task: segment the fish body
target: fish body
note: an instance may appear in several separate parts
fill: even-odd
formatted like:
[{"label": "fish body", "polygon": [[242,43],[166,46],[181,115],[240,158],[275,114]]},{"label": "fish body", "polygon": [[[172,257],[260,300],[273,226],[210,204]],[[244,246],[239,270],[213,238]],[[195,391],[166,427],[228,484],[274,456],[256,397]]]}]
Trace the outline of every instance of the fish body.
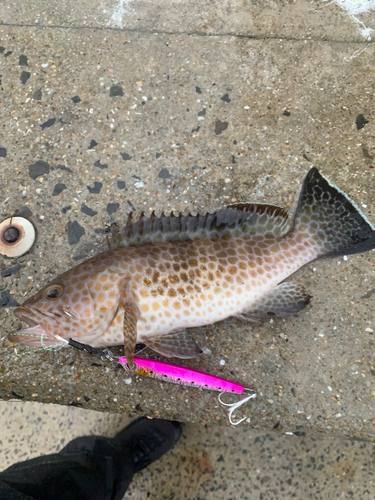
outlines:
[{"label": "fish body", "polygon": [[10,339],[38,347],[42,331],[52,338],[54,334],[96,346],[124,344],[125,354],[131,366],[133,360],[135,343],[143,343],[167,357],[191,358],[202,352],[185,329],[210,324],[231,316],[247,321],[260,321],[271,316],[288,316],[301,310],[309,303],[310,297],[301,285],[283,281],[308,262],[323,256],[336,256],[370,250],[375,247],[375,229],[349,198],[313,168],[305,179],[294,219],[290,220],[282,208],[265,205],[236,205],[205,216],[153,217],[134,222],[130,216],[124,231],[114,231],[110,249],[82,263],[56,278],[15,311],[16,316],[28,323],[32,327],[12,333]]}]

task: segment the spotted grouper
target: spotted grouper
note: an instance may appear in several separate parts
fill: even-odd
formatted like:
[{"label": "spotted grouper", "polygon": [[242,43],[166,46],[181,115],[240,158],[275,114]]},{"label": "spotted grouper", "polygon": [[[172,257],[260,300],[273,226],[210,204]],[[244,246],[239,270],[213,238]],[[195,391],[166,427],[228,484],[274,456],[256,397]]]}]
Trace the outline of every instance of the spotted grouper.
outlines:
[{"label": "spotted grouper", "polygon": [[310,297],[301,284],[284,281],[302,266],[320,257],[334,257],[368,251],[375,247],[375,232],[373,226],[345,194],[326,180],[314,167],[305,178],[294,218],[290,220],[285,210],[276,206],[253,204],[233,205],[211,214],[192,216],[142,216],[136,223],[130,215],[124,230],[113,229],[110,249],[84,262],[55,278],[15,310],[15,315],[30,326],[9,335],[10,340],[37,347],[58,344],[57,335],[66,339],[70,338],[96,347],[123,344],[128,363],[132,366],[136,343],[142,343],[166,357],[193,358],[201,352],[187,328],[211,324],[229,317],[236,317],[246,321],[261,321],[271,316],[284,317],[300,312],[310,302]]}]

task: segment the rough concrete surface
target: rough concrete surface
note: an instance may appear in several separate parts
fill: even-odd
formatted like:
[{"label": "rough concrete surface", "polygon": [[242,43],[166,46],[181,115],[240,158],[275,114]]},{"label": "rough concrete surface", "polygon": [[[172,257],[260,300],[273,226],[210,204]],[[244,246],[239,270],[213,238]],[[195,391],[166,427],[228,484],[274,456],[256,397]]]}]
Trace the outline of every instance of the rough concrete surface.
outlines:
[{"label": "rough concrete surface", "polygon": [[[374,102],[375,60],[371,32],[374,13],[343,10],[339,3],[272,2],[262,5],[249,2],[211,2],[202,7],[199,2],[159,2],[157,16],[155,2],[87,2],[80,0],[71,5],[51,1],[46,8],[20,2],[4,3],[0,28],[0,195],[2,220],[18,212],[28,217],[37,229],[37,241],[29,254],[15,260],[1,258],[1,333],[5,334],[21,324],[12,316],[12,308],[57,274],[105,248],[105,225],[115,221],[121,225],[130,211],[211,211],[229,203],[250,201],[290,207],[311,164],[317,167],[356,202],[374,224],[374,179],[375,131]],[[210,351],[185,365],[237,381],[257,391],[258,397],[236,413],[249,419],[242,426],[300,435],[349,437],[365,440],[375,440],[375,370],[373,356],[375,252],[336,260],[313,262],[292,277],[305,285],[313,297],[311,306],[297,316],[260,325],[244,325],[232,320],[193,330],[197,341]],[[139,379],[124,384],[127,374],[86,354],[69,351],[33,353],[4,344],[1,350],[1,397],[78,406],[108,412],[164,417],[193,422],[228,424],[227,411],[218,404],[216,393]]]},{"label": "rough concrete surface", "polygon": [[[374,448],[372,443],[282,435],[271,432],[250,429],[246,427],[233,429],[209,425],[199,425],[187,423],[177,445],[159,460],[135,475],[125,498],[135,500],[168,500],[175,499],[200,500],[275,500],[284,499],[313,500],[350,499],[373,500],[375,491],[374,466]],[[70,440],[81,435],[94,434],[112,437],[129,422],[129,418],[123,415],[107,414],[71,407],[33,403],[1,402],[0,407],[2,425],[0,429],[0,470],[15,462],[35,457],[42,453],[56,453]]]}]

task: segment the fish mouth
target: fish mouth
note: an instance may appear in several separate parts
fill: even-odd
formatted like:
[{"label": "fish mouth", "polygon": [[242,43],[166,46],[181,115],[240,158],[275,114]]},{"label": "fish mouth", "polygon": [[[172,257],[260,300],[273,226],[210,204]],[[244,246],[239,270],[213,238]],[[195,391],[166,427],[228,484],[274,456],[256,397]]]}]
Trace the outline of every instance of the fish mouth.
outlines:
[{"label": "fish mouth", "polygon": [[53,315],[43,313],[38,310],[34,310],[26,306],[20,306],[14,311],[14,315],[29,325],[29,327],[19,329],[8,334],[8,340],[17,343],[36,348],[45,348],[52,349],[56,347],[61,347],[64,343],[61,338],[45,330],[44,324],[44,318],[53,317]]},{"label": "fish mouth", "polygon": [[30,328],[24,328],[18,331],[25,334],[30,333],[49,333],[40,325],[46,320],[51,320],[55,322],[57,327],[60,319],[65,315],[76,320],[76,316],[71,312],[67,311],[63,308],[60,312],[50,313],[45,311],[41,311],[37,309],[23,305],[18,307],[14,311],[14,315],[22,321],[28,324]]},{"label": "fish mouth", "polygon": [[25,306],[20,306],[14,311],[14,315],[22,321],[26,323],[31,327],[33,327],[38,326],[38,322],[34,321],[33,316],[33,310]]},{"label": "fish mouth", "polygon": [[22,328],[16,332],[20,334],[37,333],[43,334],[42,333],[48,334],[47,333],[41,324],[44,319],[52,319],[56,321],[54,315],[31,308],[27,306],[20,306],[14,311],[14,315],[21,320],[29,325],[29,328]]}]

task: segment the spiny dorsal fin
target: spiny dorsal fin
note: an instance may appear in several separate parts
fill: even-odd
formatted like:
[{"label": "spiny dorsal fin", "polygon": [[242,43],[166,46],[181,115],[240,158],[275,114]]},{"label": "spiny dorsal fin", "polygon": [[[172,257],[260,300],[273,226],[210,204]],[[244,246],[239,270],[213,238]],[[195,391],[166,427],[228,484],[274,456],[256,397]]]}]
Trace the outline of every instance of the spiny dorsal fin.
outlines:
[{"label": "spiny dorsal fin", "polygon": [[153,244],[175,241],[240,238],[245,239],[271,239],[283,236],[289,228],[289,220],[286,210],[272,205],[243,204],[226,207],[213,213],[183,216],[180,212],[177,216],[172,213],[168,215],[162,214],[158,218],[154,211],[149,218],[142,212],[138,221],[134,221],[132,212],[128,217],[125,228],[119,232],[117,225],[111,226],[112,237],[110,243],[111,248],[122,246]]}]

